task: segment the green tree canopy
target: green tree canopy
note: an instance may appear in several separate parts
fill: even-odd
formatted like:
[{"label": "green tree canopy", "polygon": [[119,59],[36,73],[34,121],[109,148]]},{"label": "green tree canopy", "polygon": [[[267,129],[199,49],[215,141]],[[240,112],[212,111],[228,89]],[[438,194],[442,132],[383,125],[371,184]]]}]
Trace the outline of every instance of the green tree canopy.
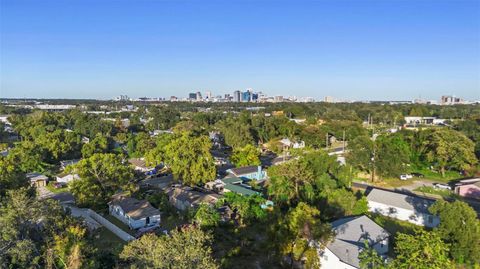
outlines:
[{"label": "green tree canopy", "polygon": [[121,157],[114,154],[106,154],[96,153],[89,158],[85,158],[76,164],[68,168],[69,170],[77,173],[80,177],[80,179],[72,182],[69,186],[78,203],[97,207],[110,199],[110,196],[120,189],[126,190],[130,190],[131,186],[130,183],[134,176],[133,169],[128,165],[124,164]]},{"label": "green tree canopy", "polygon": [[396,243],[395,248],[396,258],[394,261],[394,268],[403,268],[408,269],[412,268],[425,269],[438,269],[451,268],[451,263],[448,258],[448,254],[449,248],[441,239],[437,233],[420,230],[413,235],[398,233],[395,239]]},{"label": "green tree canopy", "polygon": [[259,157],[260,153],[258,149],[252,145],[249,144],[242,148],[235,148],[231,157],[232,163],[237,167],[249,166],[256,165],[260,165],[261,163]]},{"label": "green tree canopy", "polygon": [[174,139],[166,146],[165,153],[168,166],[170,167],[175,178],[181,179],[184,184],[193,186],[200,183],[204,183],[216,178],[216,170],[210,150],[211,148],[211,142],[207,136],[193,137],[189,133],[185,133]]},{"label": "green tree canopy", "polygon": [[196,210],[194,217],[194,219],[195,223],[196,223],[202,227],[213,227],[217,226],[220,220],[220,215],[216,209],[208,204],[204,203],[202,203]]},{"label": "green tree canopy", "polygon": [[445,169],[448,167],[460,170],[466,170],[478,162],[474,153],[474,143],[463,134],[457,131],[444,128],[427,131],[427,135],[423,145],[423,150],[426,160],[433,164],[434,166],[439,168],[443,176],[445,175]]},{"label": "green tree canopy", "polygon": [[219,267],[216,262],[212,257],[212,251],[210,244],[212,238],[210,234],[204,232],[200,229],[196,228],[185,228],[180,231],[173,229],[170,235],[157,236],[153,234],[146,234],[139,239],[132,241],[126,245],[120,254],[120,258],[126,262],[130,268],[159,268],[182,269],[197,269],[209,268],[214,269]]},{"label": "green tree canopy", "polygon": [[450,254],[457,262],[471,264],[471,265],[480,264],[480,223],[477,217],[476,211],[467,204],[460,201],[456,201],[451,203],[439,200],[428,209],[431,213],[440,217],[440,224],[435,229],[443,240],[450,245]]}]

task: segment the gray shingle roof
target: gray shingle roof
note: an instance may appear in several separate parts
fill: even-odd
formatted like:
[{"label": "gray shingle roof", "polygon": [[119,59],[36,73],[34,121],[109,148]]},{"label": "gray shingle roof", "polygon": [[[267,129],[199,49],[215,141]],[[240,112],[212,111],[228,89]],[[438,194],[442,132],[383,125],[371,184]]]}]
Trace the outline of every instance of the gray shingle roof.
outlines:
[{"label": "gray shingle roof", "polygon": [[177,188],[173,187],[166,190],[166,194],[169,196],[181,201],[188,201],[192,205],[196,206],[202,203],[214,204],[220,197],[219,195],[211,192],[205,193],[193,190],[187,187],[181,187]]},{"label": "gray shingle roof", "polygon": [[358,255],[365,247],[364,243],[367,239],[371,245],[373,245],[389,237],[389,233],[366,216],[358,216],[356,217],[349,217],[340,219],[336,221],[332,222],[332,227],[336,235],[334,241],[328,244],[327,248],[339,258],[343,262],[356,267],[360,267]]},{"label": "gray shingle roof", "polygon": [[392,206],[405,209],[410,210],[421,213],[430,214],[428,208],[435,202],[432,200],[415,196],[389,191],[373,188],[367,197],[367,200]]},{"label": "gray shingle roof", "polygon": [[142,200],[138,200],[133,198],[121,196],[109,202],[113,205],[116,205],[122,208],[126,215],[133,219],[138,220],[140,219],[157,215],[160,215],[160,211],[152,206],[148,201]]},{"label": "gray shingle roof", "polygon": [[234,168],[230,169],[231,172],[237,176],[242,175],[249,174],[253,173],[258,172],[258,166],[248,166],[244,167]]}]

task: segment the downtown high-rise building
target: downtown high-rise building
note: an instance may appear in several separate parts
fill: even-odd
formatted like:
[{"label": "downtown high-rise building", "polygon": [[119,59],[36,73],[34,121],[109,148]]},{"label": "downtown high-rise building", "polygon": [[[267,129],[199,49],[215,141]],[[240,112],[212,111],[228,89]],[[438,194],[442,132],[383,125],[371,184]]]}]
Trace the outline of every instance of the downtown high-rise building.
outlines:
[{"label": "downtown high-rise building", "polygon": [[238,91],[234,91],[233,96],[233,102],[241,102],[242,100],[242,96],[241,92],[237,90]]}]

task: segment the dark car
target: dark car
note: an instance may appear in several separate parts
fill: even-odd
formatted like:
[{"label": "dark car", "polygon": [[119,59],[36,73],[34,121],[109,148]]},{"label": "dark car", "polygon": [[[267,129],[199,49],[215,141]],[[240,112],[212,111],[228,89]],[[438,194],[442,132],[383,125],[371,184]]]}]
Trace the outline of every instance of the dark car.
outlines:
[{"label": "dark car", "polygon": [[412,175],[413,177],[424,178],[424,175],[420,173],[412,173]]}]

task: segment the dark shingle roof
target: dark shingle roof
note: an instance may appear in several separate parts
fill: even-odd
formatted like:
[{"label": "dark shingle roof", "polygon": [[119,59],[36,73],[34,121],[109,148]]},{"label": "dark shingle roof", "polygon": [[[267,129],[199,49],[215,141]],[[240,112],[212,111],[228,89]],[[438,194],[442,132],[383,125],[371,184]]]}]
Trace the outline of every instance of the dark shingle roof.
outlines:
[{"label": "dark shingle roof", "polygon": [[172,187],[166,191],[167,195],[181,201],[188,201],[192,205],[196,206],[202,203],[213,204],[221,197],[217,194],[209,192],[207,193],[196,191],[187,187]]},{"label": "dark shingle roof", "polygon": [[334,241],[328,244],[327,248],[339,258],[343,262],[356,267],[360,267],[358,255],[365,247],[364,242],[368,239],[369,244],[373,245],[389,237],[389,233],[366,216],[359,216],[357,217],[348,217],[332,222],[332,227],[336,235]]},{"label": "dark shingle roof", "polygon": [[249,174],[253,173],[258,172],[258,166],[248,166],[244,167],[234,168],[230,169],[231,172],[237,176],[242,175]]},{"label": "dark shingle roof", "polygon": [[243,182],[244,181],[240,178],[236,177],[227,177],[220,180],[222,181],[222,182],[226,184],[238,184]]},{"label": "dark shingle roof", "polygon": [[120,206],[125,213],[127,215],[131,218],[137,220],[147,217],[158,215],[160,215],[160,211],[152,206],[151,206],[149,202],[144,200],[138,200],[133,198],[120,196],[120,197],[116,198],[110,202],[110,204]]}]

